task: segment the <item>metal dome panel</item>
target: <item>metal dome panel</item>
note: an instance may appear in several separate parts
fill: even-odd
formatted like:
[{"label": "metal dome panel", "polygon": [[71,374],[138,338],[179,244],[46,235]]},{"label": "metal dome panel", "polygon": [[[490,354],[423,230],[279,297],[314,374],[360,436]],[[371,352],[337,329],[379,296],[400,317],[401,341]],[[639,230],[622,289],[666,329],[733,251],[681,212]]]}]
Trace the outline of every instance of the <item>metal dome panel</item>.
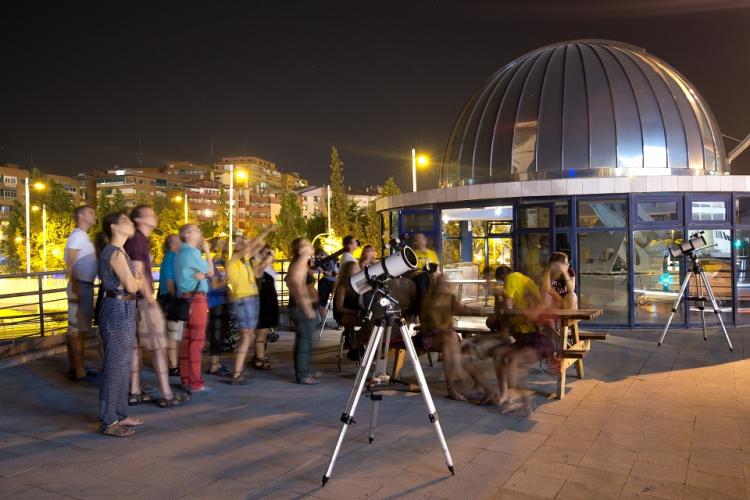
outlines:
[{"label": "metal dome panel", "polygon": [[640,48],[618,42],[598,40],[581,40],[548,46],[526,54],[500,69],[471,98],[462,111],[446,144],[440,175],[441,187],[492,182],[573,177],[682,174],[687,175],[723,173],[726,169],[726,159],[719,129],[708,106],[692,85],[669,65]]}]

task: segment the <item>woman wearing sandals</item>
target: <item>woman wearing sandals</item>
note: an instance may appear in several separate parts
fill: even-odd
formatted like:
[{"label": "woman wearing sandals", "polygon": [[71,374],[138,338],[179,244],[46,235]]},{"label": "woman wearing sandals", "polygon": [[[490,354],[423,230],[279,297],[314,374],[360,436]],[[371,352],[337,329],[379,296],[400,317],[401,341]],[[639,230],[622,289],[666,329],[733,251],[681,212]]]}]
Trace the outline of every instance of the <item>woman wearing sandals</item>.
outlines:
[{"label": "woman wearing sandals", "polygon": [[266,245],[258,255],[258,260],[255,265],[256,278],[259,290],[260,303],[256,336],[255,345],[255,356],[253,360],[253,366],[257,369],[270,370],[272,367],[265,351],[267,336],[271,329],[277,327],[279,322],[279,307],[275,281],[275,273],[273,269],[274,251]]},{"label": "woman wearing sandals", "polygon": [[313,335],[319,322],[316,299],[317,295],[313,287],[315,280],[309,268],[309,261],[315,251],[307,238],[296,238],[292,243],[293,260],[289,267],[286,279],[290,291],[289,312],[290,318],[296,326],[295,333],[294,359],[295,377],[298,383],[306,385],[320,384],[320,379],[310,374],[309,364]]},{"label": "woman wearing sandals", "polygon": [[227,282],[233,304],[233,313],[240,330],[241,338],[236,350],[234,373],[229,382],[233,385],[245,385],[249,383],[250,375],[245,368],[245,363],[248,351],[254,340],[258,319],[259,307],[259,293],[252,261],[253,256],[265,246],[264,238],[273,228],[269,227],[262,232],[259,236],[251,240],[238,240],[235,246],[235,252],[226,265]]},{"label": "woman wearing sandals", "polygon": [[102,231],[97,237],[97,251],[99,263],[99,275],[101,279],[101,304],[98,313],[99,333],[101,337],[104,352],[102,373],[100,385],[99,408],[100,432],[105,435],[117,437],[127,437],[134,433],[131,427],[142,425],[142,420],[129,416],[128,398],[130,374],[133,352],[136,345],[136,292],[140,289],[143,277],[136,276],[135,268],[123,248],[125,241],[134,234],[135,229],[132,221],[123,213],[114,213],[106,216],[102,223]]}]

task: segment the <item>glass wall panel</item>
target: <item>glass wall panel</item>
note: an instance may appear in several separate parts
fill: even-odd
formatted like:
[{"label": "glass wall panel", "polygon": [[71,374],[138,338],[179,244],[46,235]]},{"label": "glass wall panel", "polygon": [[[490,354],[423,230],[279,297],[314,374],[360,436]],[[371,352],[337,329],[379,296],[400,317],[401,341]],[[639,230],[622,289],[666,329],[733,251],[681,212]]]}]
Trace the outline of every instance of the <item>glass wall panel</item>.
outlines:
[{"label": "glass wall panel", "polygon": [[484,277],[488,267],[487,263],[486,244],[486,239],[482,238],[473,239],[472,244],[472,262],[477,268],[480,277]]},{"label": "glass wall panel", "polygon": [[595,200],[583,200],[579,201],[578,210],[578,223],[579,227],[589,228],[598,227],[626,227],[627,223],[627,200],[617,199],[600,199]]},{"label": "glass wall panel", "polygon": [[569,207],[570,205],[568,201],[559,201],[554,203],[555,226],[559,228],[565,228],[570,227],[570,212]]},{"label": "glass wall panel", "polygon": [[501,263],[512,263],[512,238],[496,238],[495,235],[507,235],[512,231],[513,215],[513,206],[505,205],[480,208],[445,209],[441,211],[442,234],[443,238],[443,252],[444,264],[454,264],[450,271],[455,275],[467,276],[468,269],[472,269],[477,276],[483,276],[491,272]]},{"label": "glass wall panel", "polygon": [[572,246],[570,237],[569,233],[555,233],[555,240],[554,251],[561,252],[565,253],[568,257],[569,261],[572,262],[575,260],[572,251]]},{"label": "glass wall panel", "polygon": [[520,224],[522,228],[550,228],[550,211],[549,207],[522,207],[520,210]]},{"label": "glass wall panel", "polygon": [[461,261],[460,256],[460,240],[456,239],[447,239],[443,240],[442,249],[441,248],[442,257],[441,261],[443,264],[443,266],[457,263]]},{"label": "glass wall panel", "polygon": [[[700,260],[712,289],[719,303],[720,308],[732,307],[732,301],[731,234],[730,229],[718,229],[714,230],[705,230],[703,235],[707,243],[706,249],[699,252]],[[695,282],[690,282],[687,294],[696,296],[700,290]],[[690,308],[689,322],[700,322],[700,313]],[[711,311],[711,306],[707,302],[707,323],[718,323]],[[722,318],[726,323],[732,321],[732,316],[729,312],[723,314]],[[685,265],[691,266],[689,259]],[[695,230],[690,230],[689,234],[693,234]]]},{"label": "glass wall panel", "polygon": [[403,227],[405,232],[413,233],[422,232],[432,232],[434,227],[434,214],[430,212],[431,213],[407,213],[403,214]]},{"label": "glass wall panel", "polygon": [[603,314],[594,322],[616,324],[628,324],[629,320],[628,309],[628,298],[629,294],[628,275],[627,233],[623,231],[610,231],[606,232],[591,232],[578,234],[579,264],[578,282],[580,290],[579,303],[579,308],[603,308]]},{"label": "glass wall panel", "polygon": [[542,274],[548,262],[551,250],[549,234],[545,233],[531,233],[529,234],[521,234],[518,239],[519,243],[519,271],[533,279],[540,285]]},{"label": "glass wall panel", "polygon": [[725,201],[691,201],[691,216],[693,221],[725,221],[727,213]]},{"label": "glass wall panel", "polygon": [[750,230],[739,230],[735,232],[736,266],[737,277],[736,278],[737,297],[736,311],[738,324],[750,324]]},{"label": "glass wall panel", "polygon": [[494,279],[494,273],[496,268],[501,265],[513,266],[513,246],[511,238],[488,238],[488,252],[489,268],[488,270],[490,278]]},{"label": "glass wall panel", "polygon": [[736,200],[736,224],[750,224],[750,197],[738,197]]},{"label": "glass wall panel", "polygon": [[[682,279],[680,274],[682,259],[671,260],[667,250],[673,244],[683,242],[683,231],[677,230],[646,230],[633,232],[633,254],[631,262],[634,270],[634,282],[633,287],[635,314],[635,322],[641,324],[664,324],[671,312],[671,308],[678,295]],[[672,322],[678,324],[684,322],[684,308],[680,306]]]},{"label": "glass wall panel", "polygon": [[676,200],[665,200],[663,201],[638,201],[636,207],[636,218],[638,222],[672,222],[678,220],[678,205]]}]

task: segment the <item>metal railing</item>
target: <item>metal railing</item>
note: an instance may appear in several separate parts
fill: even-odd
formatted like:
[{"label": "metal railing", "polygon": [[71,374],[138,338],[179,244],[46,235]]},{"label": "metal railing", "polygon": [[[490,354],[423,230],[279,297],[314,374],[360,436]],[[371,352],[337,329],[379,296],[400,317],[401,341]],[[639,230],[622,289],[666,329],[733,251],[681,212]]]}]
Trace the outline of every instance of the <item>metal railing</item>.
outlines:
[{"label": "metal railing", "polygon": [[[62,270],[44,272],[24,273],[0,275],[0,344],[31,337],[41,337],[65,333],[68,327],[67,278]],[[290,261],[282,260],[274,263],[274,269],[276,273],[276,287],[280,306],[287,306],[289,298],[289,292],[285,279]],[[157,266],[153,271],[155,288],[157,288],[159,274]],[[98,279],[95,285],[95,295],[98,290],[99,284]]]}]

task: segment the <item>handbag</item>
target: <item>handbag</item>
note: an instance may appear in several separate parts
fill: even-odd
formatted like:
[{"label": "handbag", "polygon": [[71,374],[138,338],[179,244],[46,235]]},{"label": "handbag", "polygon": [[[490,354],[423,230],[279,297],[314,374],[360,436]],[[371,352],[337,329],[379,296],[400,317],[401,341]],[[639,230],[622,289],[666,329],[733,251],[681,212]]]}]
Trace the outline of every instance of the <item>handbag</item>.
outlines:
[{"label": "handbag", "polygon": [[174,296],[170,296],[167,307],[167,311],[166,315],[168,320],[173,321],[188,321],[190,308],[192,302],[193,296],[197,291],[202,281],[198,279],[198,282],[190,297]]}]

